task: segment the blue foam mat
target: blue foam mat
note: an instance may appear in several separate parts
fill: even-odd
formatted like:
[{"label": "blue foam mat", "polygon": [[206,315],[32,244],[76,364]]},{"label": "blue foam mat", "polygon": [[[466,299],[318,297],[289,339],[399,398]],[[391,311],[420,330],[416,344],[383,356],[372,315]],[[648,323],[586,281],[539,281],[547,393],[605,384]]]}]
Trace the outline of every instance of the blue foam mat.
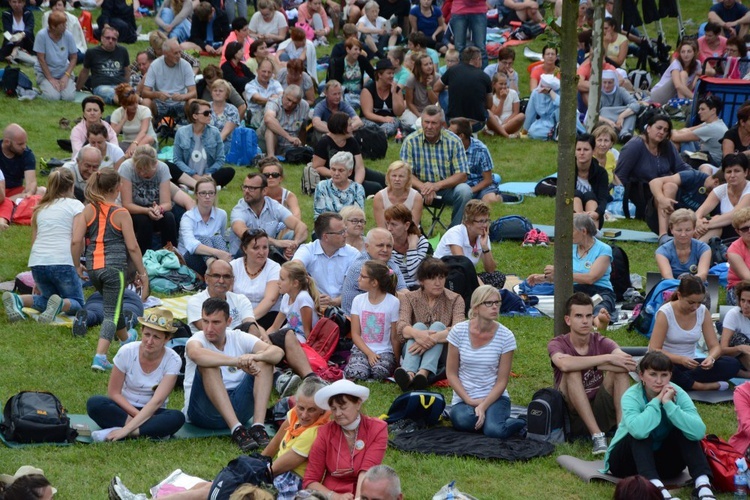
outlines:
[{"label": "blue foam mat", "polygon": [[[658,243],[658,237],[655,233],[648,231],[642,231],[626,229],[612,228],[605,227],[604,229],[612,229],[622,232],[619,236],[612,238],[606,238],[600,232],[596,237],[600,239],[618,241],[632,241],[650,243]],[[555,233],[555,226],[534,224],[534,227],[539,230],[544,231],[550,239],[554,239]]]}]

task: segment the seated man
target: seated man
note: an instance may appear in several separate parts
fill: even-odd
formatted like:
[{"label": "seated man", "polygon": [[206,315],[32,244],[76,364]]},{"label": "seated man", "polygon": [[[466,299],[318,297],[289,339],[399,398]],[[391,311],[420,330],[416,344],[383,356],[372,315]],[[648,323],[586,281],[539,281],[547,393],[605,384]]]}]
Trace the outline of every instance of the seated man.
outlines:
[{"label": "seated man", "polygon": [[502,202],[502,198],[498,191],[499,186],[494,177],[493,171],[494,165],[487,146],[481,141],[473,137],[470,120],[464,118],[455,118],[450,121],[450,131],[459,137],[465,149],[467,160],[470,170],[466,183],[470,186],[473,197],[486,203]]},{"label": "seated man", "polygon": [[466,182],[469,170],[464,147],[457,135],[443,128],[443,113],[438,106],[428,105],[421,114],[422,129],[415,131],[404,140],[400,154],[401,160],[412,166],[412,186],[421,192],[426,205],[431,205],[437,196],[442,197],[442,203],[453,205],[450,227],[460,224],[463,219],[463,211],[466,204],[474,195]]},{"label": "seated man", "polygon": [[347,103],[342,101],[343,93],[343,88],[340,82],[336,80],[330,80],[326,83],[324,91],[325,99],[321,100],[314,108],[313,113],[312,124],[315,131],[321,135],[328,133],[327,121],[334,112],[340,111],[348,114],[351,120],[350,125],[352,132],[362,127],[363,123],[352,107]]},{"label": "seated man", "polygon": [[75,179],[74,195],[80,202],[85,203],[85,191],[87,182],[91,175],[97,171],[101,165],[103,157],[101,152],[98,148],[88,145],[80,149],[74,162],[67,162],[62,166],[69,169],[74,173]]},{"label": "seated man", "polygon": [[701,122],[697,125],[673,131],[670,139],[683,151],[699,151],[708,153],[710,157],[708,162],[717,168],[721,163],[722,155],[722,142],[728,128],[724,122],[719,116],[722,110],[723,104],[721,97],[717,95],[707,95],[699,100],[698,113]]},{"label": "seated man", "polygon": [[319,303],[323,312],[328,306],[341,307],[342,303],[342,290],[346,271],[361,253],[346,243],[346,231],[345,224],[341,215],[331,212],[323,212],[315,221],[314,229],[318,239],[310,243],[301,245],[292,258],[301,262],[315,281],[320,293]]},{"label": "seated man", "polygon": [[307,122],[309,114],[309,103],[303,99],[303,93],[301,87],[292,84],[286,87],[281,97],[269,101],[265,107],[263,123],[258,130],[259,145],[268,157],[284,154],[291,147],[298,147],[305,144]]},{"label": "seated man", "polygon": [[708,21],[716,24],[723,29],[727,37],[736,35],[742,39],[747,34],[750,23],[750,9],[735,0],[721,0],[713,4],[708,13]]},{"label": "seated man", "polygon": [[623,352],[615,342],[593,330],[593,317],[594,304],[589,296],[577,291],[567,300],[565,320],[570,329],[569,333],[554,338],[548,342],[548,352],[552,363],[556,388],[564,395],[571,418],[571,432],[573,436],[591,435],[593,443],[593,455],[604,455],[607,450],[607,440],[605,434],[617,425],[621,418],[621,397],[631,384],[628,372],[635,370],[636,364],[631,356]]},{"label": "seated man", "polygon": [[119,35],[118,31],[110,26],[106,26],[102,29],[101,44],[86,51],[83,62],[83,68],[78,76],[76,90],[80,91],[85,87],[90,88],[94,95],[101,97],[108,105],[115,102],[115,87],[121,83],[129,83],[130,75],[130,63],[128,50],[117,43]]},{"label": "seated man", "polygon": [[[280,348],[268,344],[250,334],[229,328],[230,318],[230,308],[227,302],[218,298],[210,298],[203,303],[201,317],[202,330],[194,334],[186,343],[186,360],[184,386],[185,396],[185,405],[183,409],[187,421],[199,427],[211,429],[230,428],[233,439],[244,453],[267,446],[270,440],[264,426],[265,417],[273,381],[273,368],[284,356]],[[253,424],[249,431],[244,425],[251,417]]]},{"label": "seated man", "polygon": [[197,97],[194,75],[190,64],[181,59],[181,49],[179,43],[176,39],[169,39],[164,42],[162,49],[163,55],[155,60],[150,66],[145,78],[142,97],[151,100],[152,114],[158,119],[165,116],[169,116],[177,119],[185,118],[185,102]]},{"label": "seated man", "polygon": [[[267,179],[263,174],[253,173],[247,175],[242,185],[243,197],[232,210],[230,220],[232,231],[230,235],[230,254],[241,257],[240,240],[247,229],[263,229],[269,235],[269,243],[280,250],[286,258],[290,259],[299,246],[306,241],[308,234],[307,226],[280,203],[267,196]],[[281,229],[286,228],[292,230],[286,232],[283,239],[277,239]]]},{"label": "seated man", "polygon": [[210,56],[221,56],[221,48],[230,31],[229,21],[225,12],[223,9],[218,10],[208,1],[201,1],[194,9],[192,17],[189,39],[180,45],[184,50],[204,51]]},{"label": "seated man", "polygon": [[43,195],[46,189],[37,185],[35,168],[36,164],[35,155],[27,146],[27,133],[22,127],[12,122],[4,128],[0,158],[0,170],[4,177],[4,199],[0,213],[0,226],[9,223],[15,201],[26,196],[37,194]]}]

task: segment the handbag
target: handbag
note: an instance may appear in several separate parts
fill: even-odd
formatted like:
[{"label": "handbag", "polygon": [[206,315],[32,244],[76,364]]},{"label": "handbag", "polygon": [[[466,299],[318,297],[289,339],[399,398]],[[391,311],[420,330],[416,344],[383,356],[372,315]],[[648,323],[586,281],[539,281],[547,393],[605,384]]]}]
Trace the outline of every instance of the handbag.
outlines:
[{"label": "handbag", "polygon": [[312,41],[315,37],[315,33],[313,28],[308,24],[304,22],[300,21],[298,21],[295,25],[295,27],[302,29],[305,33],[305,35],[307,39]]},{"label": "handbag", "polygon": [[30,195],[20,200],[20,201],[14,208],[11,217],[11,223],[21,225],[31,225],[32,216],[35,209],[39,203],[42,197],[41,195]]}]

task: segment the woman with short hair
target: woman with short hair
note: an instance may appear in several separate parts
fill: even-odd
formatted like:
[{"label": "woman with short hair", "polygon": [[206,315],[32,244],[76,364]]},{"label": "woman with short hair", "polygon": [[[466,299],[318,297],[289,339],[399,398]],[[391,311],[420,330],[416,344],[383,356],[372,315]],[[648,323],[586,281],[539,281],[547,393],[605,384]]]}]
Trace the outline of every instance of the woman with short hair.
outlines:
[{"label": "woman with short hair", "polygon": [[[750,206],[750,183],[747,179],[747,174],[750,164],[745,154],[728,154],[721,160],[721,167],[726,183],[720,185],[711,190],[706,199],[696,212],[697,219],[696,234],[701,241],[708,242],[712,237],[728,238],[735,237],[737,233],[731,224],[733,214],[738,210]],[[713,213],[718,206],[718,214]]]},{"label": "woman with short hair", "polygon": [[240,94],[244,93],[246,86],[255,78],[255,74],[251,71],[249,67],[242,62],[243,50],[242,43],[234,41],[227,44],[224,54],[226,60],[221,66],[222,73],[225,79],[230,82],[236,91]]},{"label": "woman with short hair", "polygon": [[414,222],[412,213],[404,204],[396,204],[385,210],[386,229],[390,232],[393,238],[393,247],[392,258],[399,267],[404,278],[407,287],[413,290],[418,286],[417,271],[420,264],[427,256],[430,246],[429,242]]},{"label": "woman with short hair", "polygon": [[362,186],[349,178],[354,166],[354,160],[352,154],[348,152],[342,151],[335,154],[330,160],[331,178],[321,181],[316,188],[314,198],[314,220],[323,212],[339,212],[344,206],[355,205],[364,210],[365,193]]},{"label": "woman with short hair", "polygon": [[79,151],[87,142],[88,129],[95,124],[99,124],[106,128],[106,141],[118,147],[117,132],[108,122],[102,118],[104,114],[105,104],[104,100],[100,97],[95,95],[89,95],[82,100],[81,105],[83,119],[71,129],[70,138],[73,158],[77,155]]},{"label": "woman with short hair", "polygon": [[673,237],[670,241],[659,246],[656,251],[656,262],[663,279],[675,279],[686,273],[697,276],[705,282],[711,265],[711,249],[706,243],[694,238],[697,218],[694,212],[688,209],[677,209],[669,216],[669,230]]},{"label": "woman with short hair", "polygon": [[727,277],[727,291],[726,300],[728,305],[737,305],[738,303],[734,288],[741,280],[750,280],[750,208],[742,208],[734,213],[731,224],[740,237],[730,245],[727,251],[727,260],[729,264],[729,269]]},{"label": "woman with short hair", "polygon": [[67,16],[62,12],[56,11],[50,14],[48,27],[43,29],[38,32],[34,41],[33,49],[36,54],[37,60],[34,66],[37,84],[41,90],[43,99],[57,101],[73,101],[75,96],[75,82],[73,76],[73,71],[76,65],[78,49],[70,32],[66,31]]},{"label": "woman with short hair", "polygon": [[344,220],[346,232],[346,244],[351,245],[362,253],[365,249],[366,239],[364,235],[364,231],[366,224],[366,219],[364,211],[358,206],[354,205],[350,205],[342,208],[339,213]]},{"label": "woman with short hair", "polygon": [[235,129],[241,125],[241,119],[238,109],[228,101],[232,88],[226,80],[218,79],[211,84],[211,90],[212,100],[210,104],[211,108],[211,125],[219,130],[223,144],[225,155],[228,154],[231,147],[233,133]]}]

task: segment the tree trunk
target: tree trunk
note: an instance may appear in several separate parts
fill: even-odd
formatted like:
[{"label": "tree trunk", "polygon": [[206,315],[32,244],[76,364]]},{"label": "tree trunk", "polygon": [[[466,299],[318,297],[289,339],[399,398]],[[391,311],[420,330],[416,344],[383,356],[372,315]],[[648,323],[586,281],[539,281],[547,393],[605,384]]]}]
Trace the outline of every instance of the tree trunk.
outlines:
[{"label": "tree trunk", "polygon": [[555,278],[555,330],[555,336],[567,333],[568,329],[564,321],[565,311],[565,303],[573,291],[572,270],[572,231],[573,203],[575,184],[575,146],[577,111],[577,81],[576,68],[578,0],[563,0],[560,55],[561,59],[560,123],[566,125],[559,127],[558,142],[558,167],[557,190],[555,205],[555,235],[554,256]]},{"label": "tree trunk", "polygon": [[594,0],[594,24],[592,32],[592,38],[590,87],[588,99],[588,112],[585,125],[586,129],[589,133],[595,128],[599,120],[599,113],[601,93],[601,78],[604,55],[603,38],[603,24],[605,13],[605,0]]}]

